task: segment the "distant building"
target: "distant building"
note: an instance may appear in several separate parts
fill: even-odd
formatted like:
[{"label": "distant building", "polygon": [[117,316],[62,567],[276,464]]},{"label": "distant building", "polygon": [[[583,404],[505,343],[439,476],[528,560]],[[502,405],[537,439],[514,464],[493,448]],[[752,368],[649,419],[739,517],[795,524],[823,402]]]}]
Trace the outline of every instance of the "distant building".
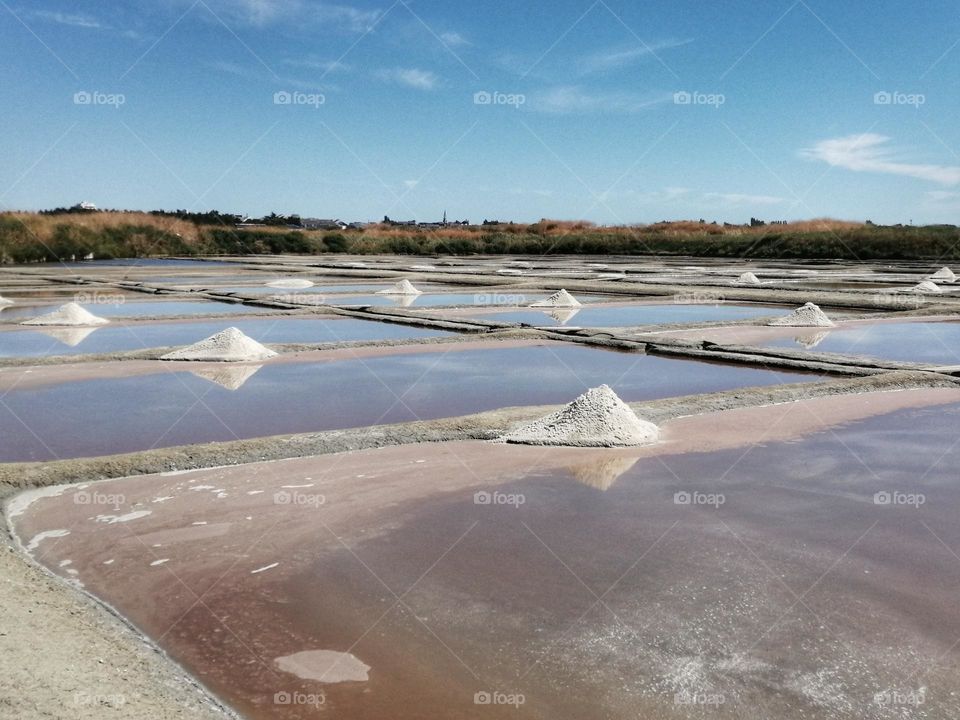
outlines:
[{"label": "distant building", "polygon": [[306,229],[317,230],[346,230],[349,226],[347,222],[337,219],[301,218],[301,226]]},{"label": "distant building", "polygon": [[72,207],[72,209],[76,210],[87,211],[93,212],[98,210],[97,206],[93,203],[83,201]]}]

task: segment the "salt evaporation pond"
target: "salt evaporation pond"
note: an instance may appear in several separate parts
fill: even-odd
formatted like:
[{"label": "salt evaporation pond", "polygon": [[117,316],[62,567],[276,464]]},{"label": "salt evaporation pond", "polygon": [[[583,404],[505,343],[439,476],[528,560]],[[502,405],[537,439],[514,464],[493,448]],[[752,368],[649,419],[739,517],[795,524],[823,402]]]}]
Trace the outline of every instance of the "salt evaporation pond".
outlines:
[{"label": "salt evaporation pond", "polygon": [[[84,303],[83,307],[95,315],[106,318],[129,318],[175,316],[266,313],[275,312],[268,308],[257,307],[231,302],[203,301],[131,301],[120,303]],[[17,322],[55,311],[60,306],[56,304],[24,305],[17,304],[6,308],[0,315],[0,322]]]},{"label": "salt evaporation pond", "polygon": [[882,359],[948,365],[960,365],[960,322],[903,322],[891,323],[879,322],[874,324],[858,324],[832,329],[825,329],[821,334],[815,329],[799,329],[795,338],[779,338],[763,344],[768,347],[796,348],[798,344],[817,352],[829,352],[870,356]]},{"label": "salt evaporation pond", "polygon": [[157,374],[14,387],[4,395],[0,415],[5,431],[0,437],[0,461],[33,460],[101,455],[171,446],[456,416],[511,406],[566,403],[590,387],[608,383],[625,401],[631,401],[818,379],[816,375],[788,373],[559,345],[473,350],[440,350],[319,362],[269,363],[258,370],[233,368],[242,377],[226,381],[241,387],[225,388],[190,371],[212,372],[209,364],[158,364]]},{"label": "salt evaporation pond", "polygon": [[[901,411],[792,441],[711,453],[632,460],[596,453],[592,462],[544,467],[514,447],[462,443],[446,446],[391,448],[356,456],[306,459],[204,472],[113,481],[40,499],[13,520],[21,542],[35,541],[37,560],[116,607],[228,703],[252,720],[315,718],[318,705],[283,703],[286,697],[321,698],[324,712],[346,720],[503,717],[537,719],[842,718],[921,717],[881,713],[888,697],[920,697],[924,718],[960,717],[960,682],[956,673],[960,542],[957,428],[960,405]],[[289,672],[284,660],[304,653],[349,653],[344,665],[358,670],[347,682],[320,682]],[[477,492],[496,493],[512,502],[477,502]],[[117,507],[89,504],[96,497],[121,499]],[[513,696],[514,704],[486,705],[485,698]]]},{"label": "salt evaporation pond", "polygon": [[229,324],[261,343],[319,343],[385,340],[408,340],[449,335],[447,332],[380,322],[337,318],[308,319],[277,317],[270,319],[223,319],[214,321],[165,323],[139,323],[128,325],[110,325],[93,328],[74,328],[14,329],[0,332],[0,357],[34,357],[50,355],[84,354],[114,352],[191,344],[225,329]]},{"label": "salt evaporation pond", "polygon": [[[472,293],[433,293],[425,292],[420,295],[397,295],[329,296],[325,299],[328,304],[366,306],[386,306],[399,305],[415,307],[523,305],[547,298],[552,293],[536,292],[527,292],[481,289]],[[610,301],[616,298],[598,296],[576,296],[583,303]]]},{"label": "salt evaporation pond", "polygon": [[[519,311],[500,312],[483,315],[483,319],[501,322],[517,322],[537,326],[552,326],[561,325],[595,327],[611,327],[700,322],[744,320],[761,317],[773,317],[786,312],[786,308],[778,306],[721,304],[715,305],[693,304],[635,304],[627,306],[603,307],[526,309]],[[568,318],[565,313],[573,310],[578,311]]]}]

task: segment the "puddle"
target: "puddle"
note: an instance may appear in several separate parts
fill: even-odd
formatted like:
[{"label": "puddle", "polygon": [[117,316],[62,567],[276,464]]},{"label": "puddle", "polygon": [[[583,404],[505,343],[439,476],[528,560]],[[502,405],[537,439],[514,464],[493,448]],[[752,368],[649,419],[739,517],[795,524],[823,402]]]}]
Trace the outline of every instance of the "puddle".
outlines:
[{"label": "puddle", "polygon": [[260,343],[315,343],[351,341],[412,339],[443,336],[446,332],[371,321],[344,319],[300,319],[279,317],[274,319],[252,320],[246,319],[172,323],[146,323],[124,326],[103,326],[95,328],[66,328],[20,329],[0,332],[0,357],[34,357],[48,355],[88,354],[187,345],[219,332],[229,325],[237,328]]},{"label": "puddle", "polygon": [[[746,305],[642,304],[618,307],[548,308],[541,310],[528,309],[517,311],[492,313],[482,317],[489,320],[524,323],[539,326],[550,326],[565,325],[591,327],[613,327],[696,322],[742,320],[785,313],[785,308],[774,306]],[[560,309],[567,313],[558,313]]]},{"label": "puddle", "polygon": [[355,427],[463,415],[510,406],[563,404],[590,388],[607,383],[626,401],[631,401],[818,379],[813,375],[788,373],[559,345],[457,350],[453,346],[443,351],[378,356],[322,362],[268,364],[232,385],[196,375],[221,369],[210,364],[164,364],[157,374],[122,378],[75,381],[6,392],[0,414],[5,431],[0,436],[0,461],[33,460],[101,455],[160,447]]},{"label": "puddle", "polygon": [[834,329],[822,333],[798,332],[794,338],[781,338],[763,344],[768,347],[799,348],[814,349],[818,352],[863,355],[890,360],[949,365],[960,365],[960,323],[948,322],[906,322],[866,324]]},{"label": "puddle", "polygon": [[[424,450],[424,461],[409,471],[412,455],[394,447],[378,452],[344,471],[333,458],[204,471],[199,475],[231,496],[219,501],[213,491],[193,493],[197,476],[135,478],[90,486],[106,496],[124,495],[132,507],[168,495],[152,516],[121,526],[90,521],[94,509],[77,504],[73,493],[38,498],[14,520],[21,539],[57,531],[35,553],[51,571],[79,581],[128,617],[243,715],[254,720],[314,718],[320,706],[333,717],[357,720],[444,718],[618,719],[915,717],[882,712],[891,698],[920,693],[924,718],[946,718],[960,715],[955,640],[960,634],[955,592],[960,583],[957,467],[960,451],[955,441],[960,405],[898,411],[796,440],[714,453],[661,457],[610,465],[597,453],[598,463],[516,466],[493,456],[511,449],[489,445],[466,462]],[[204,522],[230,523],[230,532],[154,549],[162,533]],[[317,481],[326,502],[310,503],[311,494],[277,495],[280,484]]]}]

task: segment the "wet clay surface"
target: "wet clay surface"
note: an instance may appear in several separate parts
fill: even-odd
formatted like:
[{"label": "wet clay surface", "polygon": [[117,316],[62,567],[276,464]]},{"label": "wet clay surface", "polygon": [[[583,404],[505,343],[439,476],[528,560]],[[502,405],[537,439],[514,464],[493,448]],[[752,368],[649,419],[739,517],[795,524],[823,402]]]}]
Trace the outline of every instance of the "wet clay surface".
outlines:
[{"label": "wet clay surface", "polygon": [[[667,425],[665,446],[644,451],[549,449],[470,443],[406,447],[45,490],[54,495],[11,510],[17,533],[45,565],[114,604],[220,695],[251,718],[382,717],[667,718],[845,718],[954,717],[958,707],[955,597],[960,565],[950,549],[958,547],[955,427],[960,419],[960,404],[906,409],[864,420],[828,400],[682,419]],[[368,679],[325,682],[284,671],[275,660],[317,650],[351,655],[331,680],[369,666]],[[814,423],[822,431],[789,440],[789,429]],[[734,425],[750,435],[736,446]]]}]

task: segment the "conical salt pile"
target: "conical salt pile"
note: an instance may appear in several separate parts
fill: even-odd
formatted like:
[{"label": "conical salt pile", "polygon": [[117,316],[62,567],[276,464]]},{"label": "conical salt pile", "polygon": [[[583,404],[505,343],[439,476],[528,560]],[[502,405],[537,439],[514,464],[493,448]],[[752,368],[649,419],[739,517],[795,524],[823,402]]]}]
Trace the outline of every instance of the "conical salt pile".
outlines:
[{"label": "conical salt pile", "polygon": [[641,419],[606,385],[591,389],[557,412],[506,434],[499,439],[504,442],[537,445],[559,445],[589,447],[606,447],[643,445],[656,442],[660,436],[658,426]]},{"label": "conical salt pile", "polygon": [[943,267],[928,278],[931,280],[952,283],[956,281],[957,277],[951,269],[947,267]]},{"label": "conical salt pile", "polygon": [[407,295],[417,295],[422,294],[409,280],[403,279],[391,287],[380,291],[376,294]]},{"label": "conical salt pile", "polygon": [[925,280],[908,290],[908,292],[928,294],[942,293],[941,288],[935,283],[929,280]]},{"label": "conical salt pile", "polygon": [[237,328],[232,327],[187,347],[172,352],[162,356],[161,360],[192,361],[233,362],[248,362],[265,360],[277,356],[275,352],[247,336]]},{"label": "conical salt pile", "polygon": [[21,325],[36,326],[61,326],[65,327],[76,326],[91,326],[107,324],[109,320],[95,316],[76,303],[71,302],[62,306],[53,312],[21,323]]},{"label": "conical salt pile", "polygon": [[0,296],[0,306],[14,304],[14,301],[11,300],[3,297],[4,296]]},{"label": "conical salt pile", "polygon": [[560,291],[543,300],[532,303],[529,307],[580,307],[581,303],[578,301],[563,288]]},{"label": "conical salt pile", "polygon": [[280,279],[265,283],[266,287],[286,289],[303,289],[315,286],[313,281],[302,279]]},{"label": "conical salt pile", "polygon": [[769,326],[804,327],[835,327],[835,323],[816,305],[812,303],[807,303],[789,315],[774,320],[768,323]]},{"label": "conical salt pile", "polygon": [[761,282],[757,276],[752,272],[745,272],[738,277],[736,283],[742,285],[761,285]]}]

